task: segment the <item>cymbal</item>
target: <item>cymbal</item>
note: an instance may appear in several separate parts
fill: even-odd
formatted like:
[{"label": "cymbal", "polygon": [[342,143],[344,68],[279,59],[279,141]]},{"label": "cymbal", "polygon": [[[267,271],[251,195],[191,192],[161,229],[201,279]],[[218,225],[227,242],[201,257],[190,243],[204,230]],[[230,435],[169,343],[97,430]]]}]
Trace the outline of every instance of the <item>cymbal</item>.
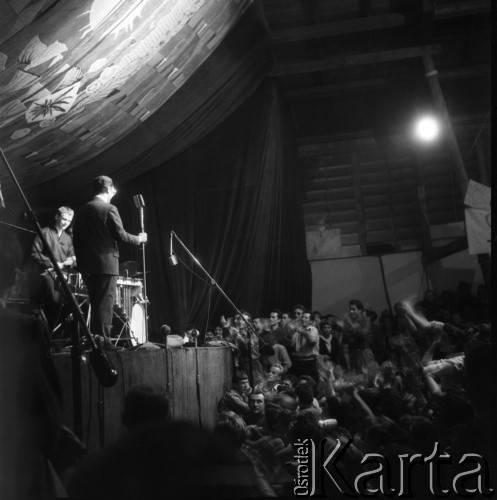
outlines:
[{"label": "cymbal", "polygon": [[119,267],[119,274],[122,275],[135,276],[138,270],[138,263],[135,261],[127,261],[122,263],[121,263]]},{"label": "cymbal", "polygon": [[[134,276],[143,276],[144,273],[142,272],[136,272]],[[147,274],[151,272],[152,271],[146,271],[145,274]]]}]

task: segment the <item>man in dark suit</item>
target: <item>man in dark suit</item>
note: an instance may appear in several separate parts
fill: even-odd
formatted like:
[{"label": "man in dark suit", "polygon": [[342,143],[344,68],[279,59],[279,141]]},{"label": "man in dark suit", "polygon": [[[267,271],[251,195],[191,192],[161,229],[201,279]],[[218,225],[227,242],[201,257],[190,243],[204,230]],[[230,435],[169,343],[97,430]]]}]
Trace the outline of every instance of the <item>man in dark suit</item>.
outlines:
[{"label": "man in dark suit", "polygon": [[95,196],[77,212],[74,220],[73,241],[79,270],[83,275],[87,287],[91,309],[91,333],[104,337],[104,347],[111,348],[110,334],[112,325],[112,316],[119,270],[119,258],[118,241],[139,245],[147,241],[147,233],[141,233],[137,235],[130,234],[125,231],[117,208],[109,202],[117,192],[111,178],[105,176],[98,176],[93,182]]},{"label": "man in dark suit", "polygon": [[340,327],[335,323],[331,323],[327,321],[321,322],[322,331],[319,340],[319,354],[322,356],[326,356],[335,364],[340,364],[344,367],[344,360],[339,341],[335,335],[339,332]]}]

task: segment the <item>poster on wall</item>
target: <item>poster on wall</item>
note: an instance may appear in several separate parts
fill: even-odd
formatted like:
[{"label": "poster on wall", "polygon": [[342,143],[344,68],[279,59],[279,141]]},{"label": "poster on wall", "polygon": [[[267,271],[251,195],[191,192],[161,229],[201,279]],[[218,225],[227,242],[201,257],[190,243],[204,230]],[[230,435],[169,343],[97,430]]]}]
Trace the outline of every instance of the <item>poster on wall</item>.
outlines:
[{"label": "poster on wall", "polygon": [[306,234],[307,256],[309,261],[336,258],[341,256],[341,229],[317,229],[319,230],[307,231]]}]

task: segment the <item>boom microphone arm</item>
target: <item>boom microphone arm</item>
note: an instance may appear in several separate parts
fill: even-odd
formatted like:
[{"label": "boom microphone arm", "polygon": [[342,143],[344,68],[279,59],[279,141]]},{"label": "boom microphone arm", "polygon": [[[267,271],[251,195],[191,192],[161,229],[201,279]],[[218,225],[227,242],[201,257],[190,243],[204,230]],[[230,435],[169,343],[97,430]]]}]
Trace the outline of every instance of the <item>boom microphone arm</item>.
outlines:
[{"label": "boom microphone arm", "polygon": [[42,242],[56,274],[60,282],[64,295],[67,299],[72,312],[88,341],[92,350],[89,355],[90,362],[100,385],[107,387],[113,386],[117,380],[117,372],[108,358],[105,352],[96,344],[94,339],[87,326],[81,310],[60,269],[53,253],[47,242],[35,213],[32,209],[2,149],[0,147],[0,156],[30,215],[35,230]]},{"label": "boom microphone arm", "polygon": [[177,258],[173,252],[172,245],[173,238],[177,241],[195,263],[203,272],[207,277],[212,285],[214,285],[231,306],[244,320],[247,326],[248,332],[248,346],[247,344],[249,361],[249,375],[250,383],[253,387],[253,374],[251,348],[252,350],[251,341],[251,335],[253,334],[262,344],[267,345],[267,342],[262,339],[255,329],[253,325],[250,321],[245,320],[244,316],[237,306],[230,299],[220,286],[214,279],[205,269],[198,260],[182,241],[174,231],[170,231],[170,255],[169,260],[173,266],[177,262]]}]

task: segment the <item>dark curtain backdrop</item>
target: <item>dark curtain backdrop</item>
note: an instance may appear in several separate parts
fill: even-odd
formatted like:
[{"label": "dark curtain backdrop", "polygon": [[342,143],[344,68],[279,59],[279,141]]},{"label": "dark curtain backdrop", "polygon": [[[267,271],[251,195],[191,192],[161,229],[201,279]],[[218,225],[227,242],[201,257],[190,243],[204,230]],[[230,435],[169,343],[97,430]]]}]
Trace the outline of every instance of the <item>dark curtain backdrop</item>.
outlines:
[{"label": "dark curtain backdrop", "polygon": [[[170,230],[174,230],[180,238],[236,305],[256,315],[267,315],[272,307],[289,308],[296,302],[310,304],[311,294],[310,268],[306,256],[305,238],[299,180],[296,162],[296,144],[285,105],[274,81],[269,79],[245,103],[216,129],[194,146],[158,168],[120,187],[119,199],[125,200],[142,193],[146,202],[146,227],[150,241],[147,246],[148,276],[148,293],[150,300],[150,339],[156,338],[161,324],[168,323],[178,332],[188,323],[193,323],[203,331],[210,316],[210,324],[217,322],[221,314],[231,316],[233,311],[216,288],[206,281],[202,272],[175,241],[174,250],[184,263],[172,268],[168,262]],[[129,203],[119,205],[124,220],[136,231],[138,227],[138,215]],[[140,260],[140,254],[124,247],[121,260],[132,259]]]}]

